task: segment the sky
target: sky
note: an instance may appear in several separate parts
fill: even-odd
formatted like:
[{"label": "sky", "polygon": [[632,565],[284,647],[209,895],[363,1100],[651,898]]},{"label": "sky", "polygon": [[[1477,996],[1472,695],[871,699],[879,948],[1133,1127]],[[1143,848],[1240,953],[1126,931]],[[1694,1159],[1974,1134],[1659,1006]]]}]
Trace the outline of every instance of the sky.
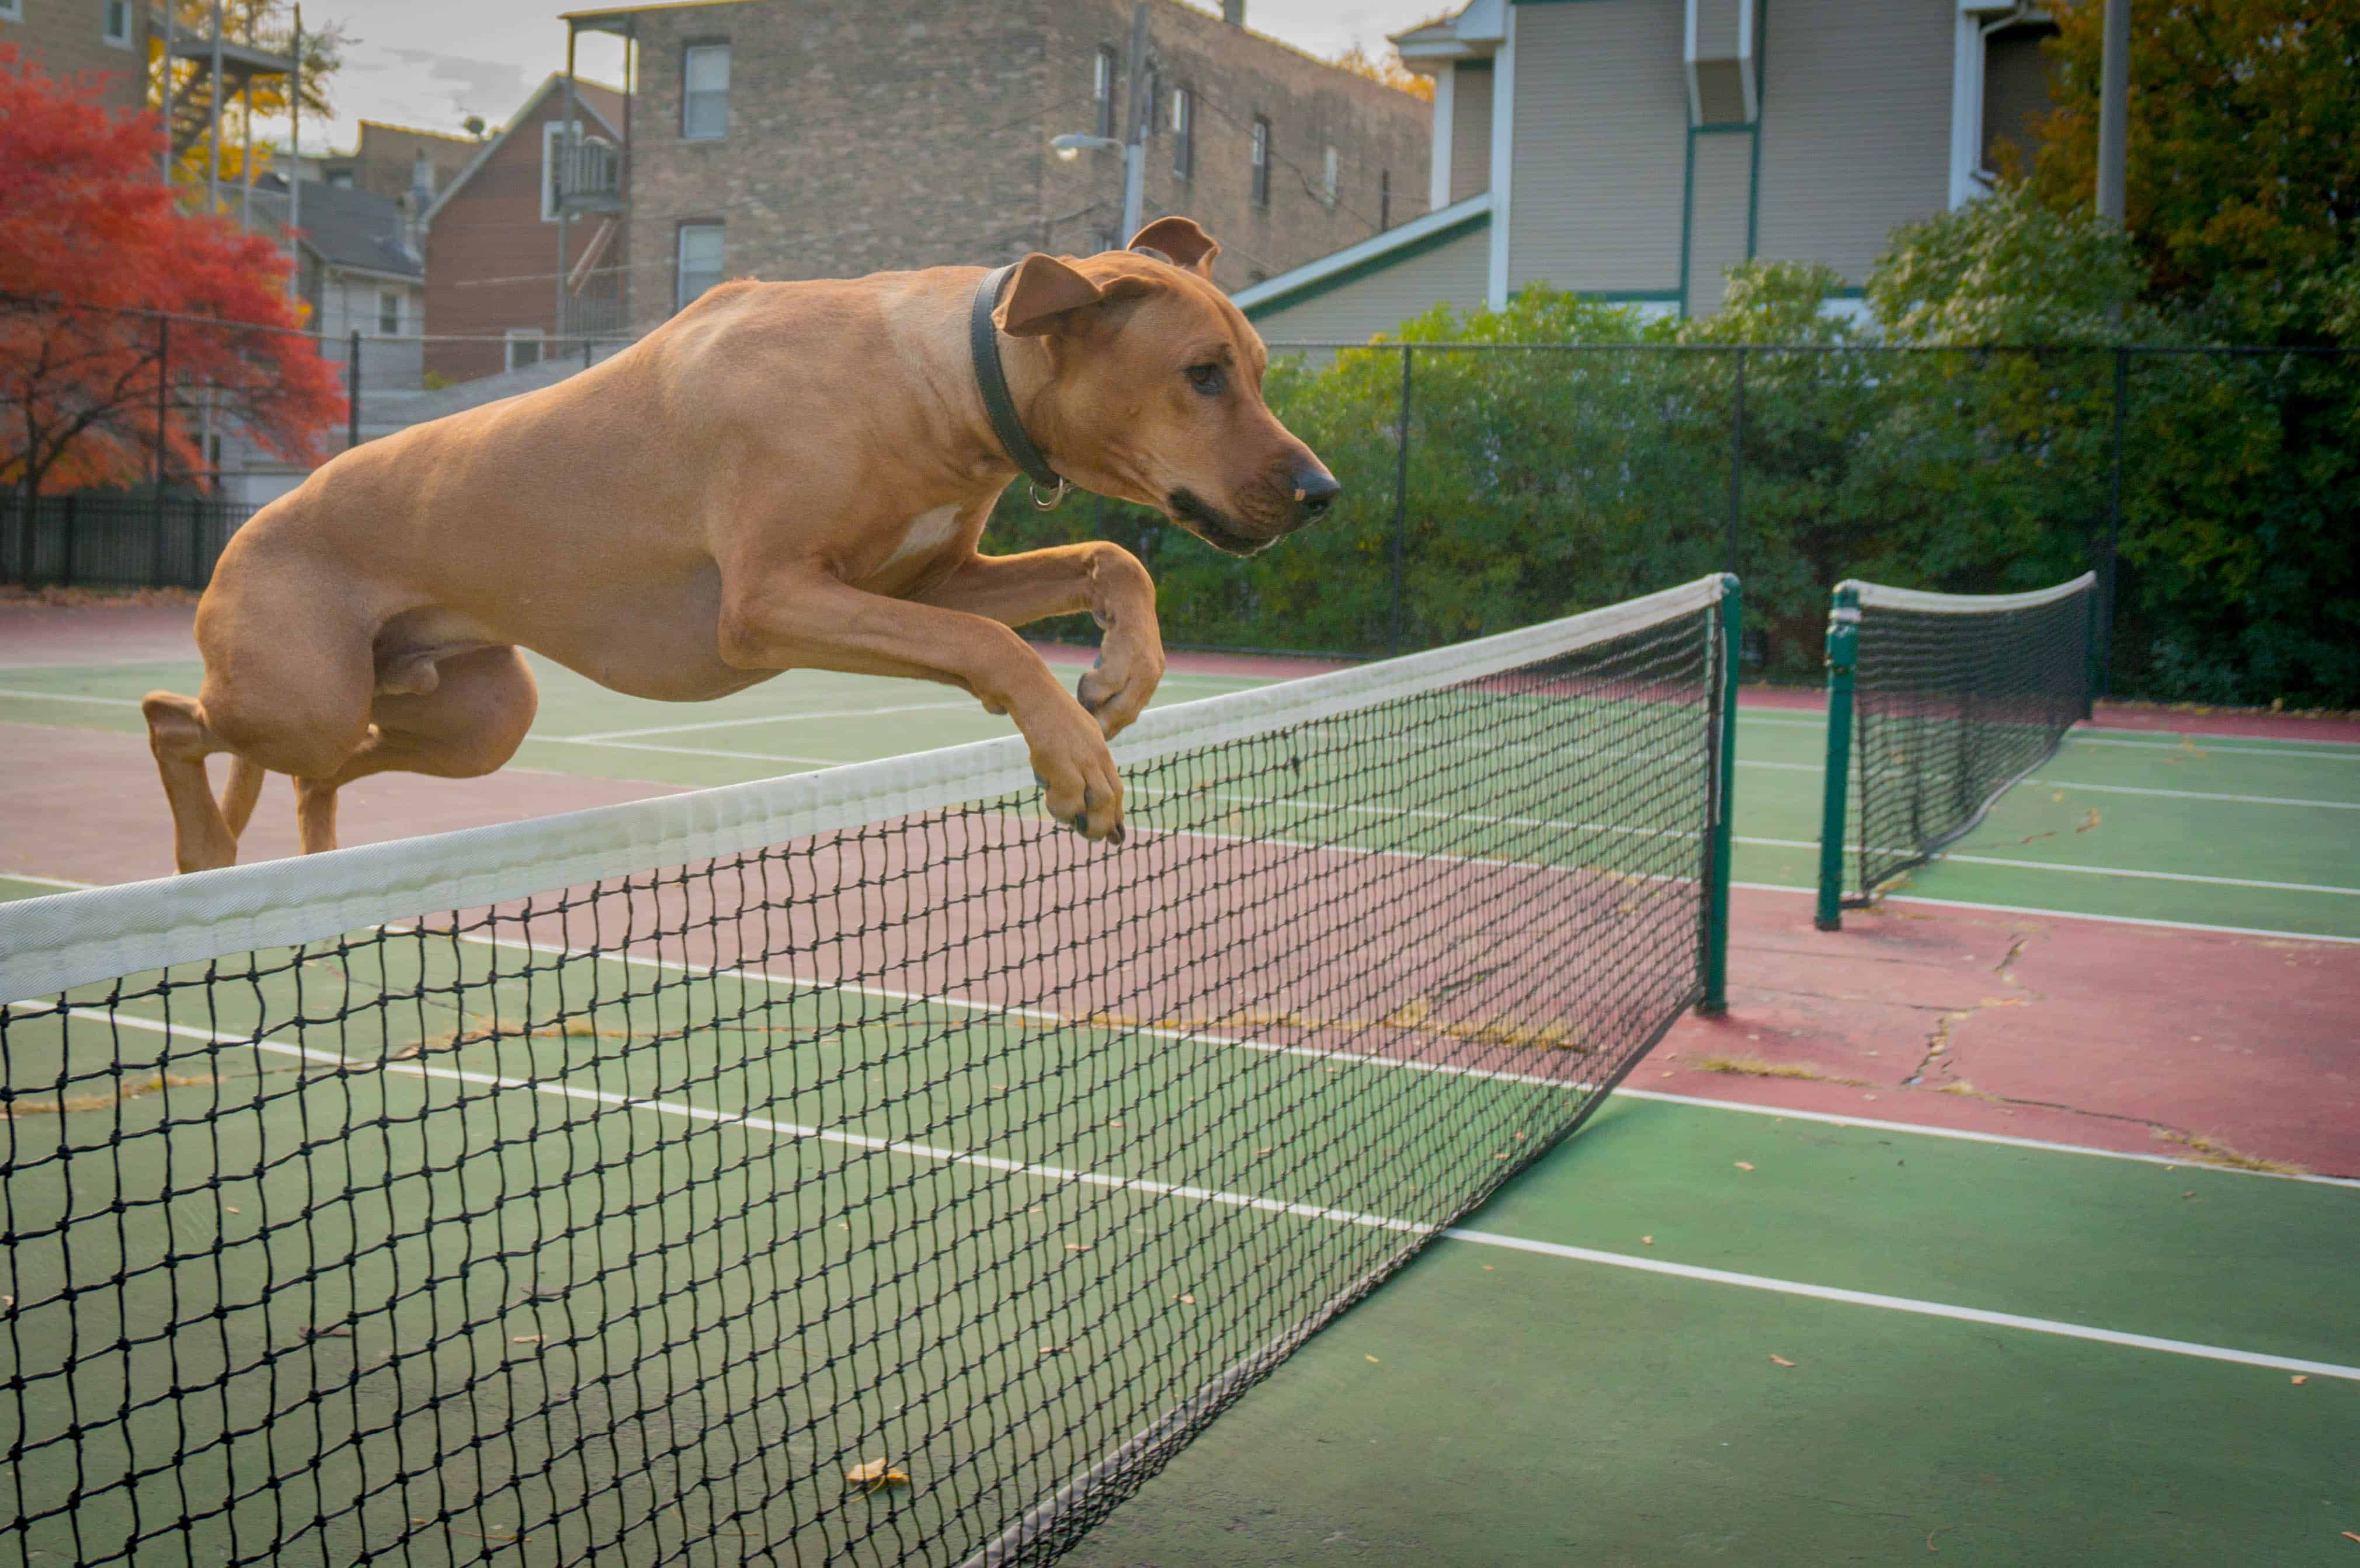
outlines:
[{"label": "sky", "polygon": [[[564,33],[559,13],[618,0],[311,0],[305,7],[305,27],[341,21],[350,41],[333,93],[338,115],[324,131],[314,124],[303,126],[303,147],[310,151],[353,147],[361,118],[458,134],[467,115],[481,115],[489,126],[500,125],[543,77],[563,66]],[[1247,25],[1321,57],[1332,56],[1357,42],[1381,53],[1386,34],[1412,27],[1445,8],[1440,0],[1248,0]],[[585,77],[620,83],[621,42],[605,35],[585,34],[577,67]],[[1218,11],[1218,0],[1187,0],[1201,9]]]}]

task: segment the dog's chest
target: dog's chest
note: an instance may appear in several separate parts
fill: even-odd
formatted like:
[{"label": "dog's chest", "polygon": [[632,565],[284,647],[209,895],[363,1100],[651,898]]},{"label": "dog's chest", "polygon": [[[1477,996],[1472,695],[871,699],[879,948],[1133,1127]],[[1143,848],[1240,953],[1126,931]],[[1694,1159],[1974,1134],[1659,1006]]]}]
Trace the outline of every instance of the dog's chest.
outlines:
[{"label": "dog's chest", "polygon": [[880,571],[935,553],[952,539],[956,529],[959,507],[947,504],[919,514],[909,522],[899,544],[882,564]]}]

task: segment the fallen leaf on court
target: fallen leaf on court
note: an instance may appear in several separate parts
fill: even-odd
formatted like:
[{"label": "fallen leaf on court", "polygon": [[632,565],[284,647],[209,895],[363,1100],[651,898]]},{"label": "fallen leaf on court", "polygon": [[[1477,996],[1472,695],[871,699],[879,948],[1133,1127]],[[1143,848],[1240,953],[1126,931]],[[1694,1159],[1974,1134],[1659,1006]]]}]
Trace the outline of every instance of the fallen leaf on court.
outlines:
[{"label": "fallen leaf on court", "polygon": [[1504,1160],[1510,1158],[1509,1154],[1505,1152],[1496,1152],[1493,1157],[1496,1160]]},{"label": "fallen leaf on court", "polygon": [[1654,1239],[1651,1235],[1649,1236],[1644,1236],[1641,1239],[1644,1246],[1654,1246]]},{"label": "fallen leaf on court", "polygon": [[2298,1386],[2307,1383],[2308,1379],[2307,1375],[2293,1375],[2289,1377],[2291,1383]]},{"label": "fallen leaf on court", "polygon": [[1063,1351],[1065,1347],[1056,1345],[1040,1346],[1038,1354],[1044,1356],[1059,1354]]},{"label": "fallen leaf on court", "polygon": [[1371,1363],[1379,1363],[1379,1358],[1371,1355],[1368,1355],[1363,1357]]},{"label": "fallen leaf on court", "polygon": [[1088,1251],[1090,1247],[1089,1244],[1069,1243],[1065,1245],[1065,1250],[1081,1251]]},{"label": "fallen leaf on court", "polygon": [[2360,1533],[2347,1530],[2341,1532],[2344,1538],[2360,1543]]},{"label": "fallen leaf on court", "polygon": [[1779,1367],[1791,1368],[1796,1366],[1794,1362],[1775,1354],[1771,1354],[1768,1358],[1772,1363]]},{"label": "fallen leaf on court", "polygon": [[2052,792],[2052,801],[2057,802],[2062,802],[2065,797],[2060,790],[2059,792]]},{"label": "fallen leaf on court", "polygon": [[911,1481],[907,1475],[892,1468],[888,1461],[880,1459],[863,1463],[845,1472],[847,1480],[861,1486],[866,1493],[872,1493],[891,1485],[908,1485]]},{"label": "fallen leaf on court", "polygon": [[1735,1162],[1735,1168],[1746,1171],[1753,1171],[1755,1168],[1749,1162],[1742,1160]]},{"label": "fallen leaf on court", "polygon": [[1175,1300],[1181,1304],[1192,1305],[1196,1304],[1196,1297],[1191,1293],[1185,1293],[1178,1296]]},{"label": "fallen leaf on court", "polygon": [[224,1212],[235,1214],[242,1212],[238,1207],[235,1206],[224,1205]]},{"label": "fallen leaf on court", "polygon": [[2083,822],[2075,828],[2077,833],[2090,832],[2101,824],[2101,813],[2096,808],[2089,810]]},{"label": "fallen leaf on court", "polygon": [[520,1344],[536,1344],[543,1342],[543,1336],[539,1334],[513,1335],[510,1343]]}]

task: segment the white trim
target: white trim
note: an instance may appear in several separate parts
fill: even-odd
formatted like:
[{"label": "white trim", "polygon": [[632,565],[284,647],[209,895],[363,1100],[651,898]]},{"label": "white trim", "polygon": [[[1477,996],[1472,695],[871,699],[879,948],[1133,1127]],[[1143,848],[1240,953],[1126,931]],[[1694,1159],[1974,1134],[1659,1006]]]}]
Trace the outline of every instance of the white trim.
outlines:
[{"label": "white trim", "polygon": [[[421,222],[431,226],[432,220],[497,152],[516,132],[528,124],[543,99],[565,82],[563,73],[552,72],[444,189],[421,216]],[[623,99],[626,95],[617,89],[597,82],[585,82],[576,76],[575,106],[597,121],[611,136],[620,137],[620,129],[578,90],[585,84]]]},{"label": "white trim", "polygon": [[[135,0],[102,0],[102,42],[110,47],[128,49],[134,47],[136,29]],[[107,8],[120,5],[126,26],[119,34],[106,27]]]},{"label": "white trim", "polygon": [[1487,304],[1491,310],[1504,310],[1509,301],[1510,255],[1515,92],[1515,60],[1516,8],[1511,5],[1505,6],[1502,25],[1503,41],[1494,55],[1494,70],[1490,180],[1491,205],[1489,265],[1487,276]]},{"label": "white trim", "polygon": [[1837,585],[1839,589],[1851,588],[1858,593],[1860,606],[1942,614],[1978,614],[2035,607],[2053,603],[2094,588],[2097,575],[2092,572],[2047,589],[2005,595],[1963,595],[1909,590],[1850,579]]},{"label": "white trim", "polygon": [[[1939,858],[1945,863],[1993,866],[2040,871],[2321,894],[2331,896],[2360,897],[2360,887],[2229,877],[2114,867],[2070,863],[2053,863],[1944,851]],[[1819,842],[1734,834],[1732,843],[1753,846],[1818,850]],[[1877,849],[1876,854],[1896,855],[1911,853],[1898,846]],[[1855,853],[1848,844],[1846,854]]]},{"label": "white trim", "polygon": [[0,0],[0,20],[21,22],[24,18],[21,0]]},{"label": "white trim", "polygon": [[[738,855],[789,841],[1037,788],[1026,740],[1013,735],[964,746],[515,822],[0,905],[0,1001],[56,994],[74,985],[204,959],[303,942],[436,909],[473,909],[639,871]],[[1117,764],[1128,766],[1290,725],[1349,714],[1426,690],[1492,675],[1697,613],[1720,601],[1723,580],[1715,575],[1622,604],[1419,655],[1149,710],[1113,745]]]},{"label": "white trim", "polygon": [[2360,1382],[2360,1367],[2128,1333],[2053,1320],[1699,1267],[1451,1226],[1438,1233],[1448,1239],[1689,1279],[2046,1334],[2125,1347]]},{"label": "white trim", "polygon": [[1739,49],[1737,55],[1746,122],[1757,125],[1760,118],[1759,82],[1755,59],[1756,0],[1739,0]]},{"label": "white trim", "polygon": [[1978,17],[1962,5],[1955,16],[1951,92],[1953,96],[1949,158],[1948,207],[1959,209],[1983,192],[1973,175],[1980,167],[1983,56],[1982,29]]},{"label": "white trim", "polygon": [[1490,196],[1484,193],[1432,212],[1235,292],[1230,301],[1241,310],[1260,308],[1335,275],[1489,212]]},{"label": "white trim", "polygon": [[507,328],[503,336],[504,371],[512,371],[522,368],[516,360],[516,344],[531,342],[535,346],[535,357],[531,363],[537,365],[547,357],[547,334],[544,329],[538,327]]},{"label": "white trim", "polygon": [[1429,173],[1429,212],[1439,212],[1450,204],[1455,114],[1456,62],[1444,62],[1435,74],[1435,92],[1431,106],[1430,167]]}]

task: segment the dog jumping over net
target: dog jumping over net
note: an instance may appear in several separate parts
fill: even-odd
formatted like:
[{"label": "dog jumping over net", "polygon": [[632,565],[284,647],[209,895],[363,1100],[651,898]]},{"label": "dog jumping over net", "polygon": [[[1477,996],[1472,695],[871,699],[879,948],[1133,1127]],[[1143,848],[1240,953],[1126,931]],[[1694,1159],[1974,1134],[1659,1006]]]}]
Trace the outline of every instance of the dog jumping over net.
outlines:
[{"label": "dog jumping over net", "polygon": [[[1106,743],[1146,707],[1164,670],[1152,579],[1131,553],[1103,540],[998,557],[977,553],[985,518],[1018,474],[1149,506],[1219,550],[1247,555],[1325,514],[1340,487],[1262,402],[1263,343],[1209,278],[1218,245],[1190,219],[1152,223],[1124,250],[1078,259],[1034,254],[999,272],[953,267],[840,281],[723,284],[627,350],[555,386],[412,428],[341,454],[238,530],[201,601],[194,627],[206,670],[197,698],[156,691],[143,704],[184,872],[231,865],[266,770],[294,778],[302,851],[333,848],[338,789],[384,770],[471,778],[503,767],[524,738],[538,708],[528,648],[623,693],[671,702],[717,699],[795,668],[928,679],[963,688],[1024,735],[1051,812],[1093,839],[1120,838],[1123,791]],[[1071,696],[1011,627],[1087,610],[1103,629],[1102,656]],[[204,763],[224,751],[234,758],[223,800],[214,799]]]}]

